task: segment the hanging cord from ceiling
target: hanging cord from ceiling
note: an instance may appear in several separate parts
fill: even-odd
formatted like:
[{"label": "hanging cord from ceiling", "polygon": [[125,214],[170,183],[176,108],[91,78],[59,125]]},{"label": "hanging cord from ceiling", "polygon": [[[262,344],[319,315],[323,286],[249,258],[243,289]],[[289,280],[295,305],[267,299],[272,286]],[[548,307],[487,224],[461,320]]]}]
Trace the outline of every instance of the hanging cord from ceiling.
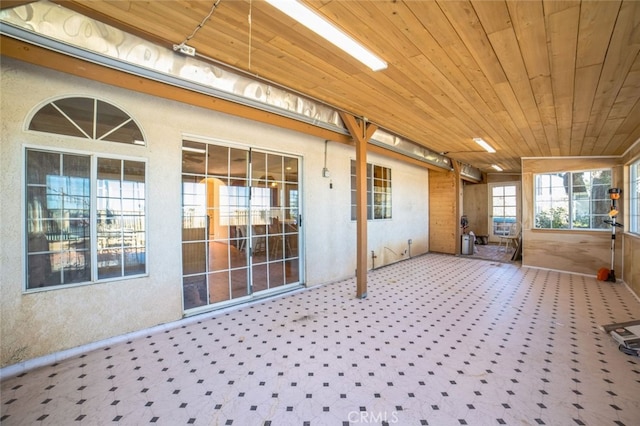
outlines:
[{"label": "hanging cord from ceiling", "polygon": [[180,50],[182,48],[187,44],[204,25],[208,21],[212,15],[214,11],[222,0],[215,0],[209,12],[205,18],[200,22],[189,36],[187,36],[183,42],[177,45],[174,45],[174,51]]}]

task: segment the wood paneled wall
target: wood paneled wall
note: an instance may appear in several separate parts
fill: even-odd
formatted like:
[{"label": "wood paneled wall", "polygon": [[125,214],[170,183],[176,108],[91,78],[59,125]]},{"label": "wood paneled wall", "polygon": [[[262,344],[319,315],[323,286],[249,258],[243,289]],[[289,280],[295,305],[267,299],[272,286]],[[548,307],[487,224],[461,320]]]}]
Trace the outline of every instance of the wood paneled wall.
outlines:
[{"label": "wood paneled wall", "polygon": [[453,172],[441,172],[430,170],[429,173],[429,251],[451,254],[455,254],[460,253],[461,249],[460,236],[460,217],[459,200],[461,196],[460,191],[461,186],[459,176]]},{"label": "wood paneled wall", "polygon": [[[528,266],[586,274],[595,276],[599,268],[604,267],[609,268],[611,259],[610,245],[611,241],[611,233],[601,232],[583,232],[579,231],[565,232],[560,231],[526,230],[523,235],[523,265]],[[620,260],[621,246],[621,241],[617,239],[616,256],[616,277],[621,278]]]},{"label": "wood paneled wall", "polygon": [[494,183],[511,182],[521,182],[521,174],[499,173],[491,173],[486,175],[483,183],[475,183],[463,182],[463,202],[462,215],[466,215],[469,221],[469,231],[473,231],[475,235],[488,235],[490,230],[489,227],[489,219],[490,213],[488,184]]},{"label": "wood paneled wall", "polygon": [[[522,191],[523,235],[523,266],[529,266],[560,270],[571,272],[595,275],[600,267],[610,267],[611,253],[611,232],[597,231],[583,231],[539,230],[533,229],[535,209],[533,203],[533,178],[535,173],[545,173],[557,171],[577,171],[604,168],[613,168],[613,185],[622,187],[623,181],[621,161],[620,157],[610,158],[565,158],[523,159]],[[616,253],[615,268],[617,277],[621,277],[622,253],[622,240],[616,240]],[[623,209],[624,199],[620,199],[618,208]]]},{"label": "wood paneled wall", "polygon": [[485,183],[474,184],[465,182],[463,185],[463,202],[462,215],[466,215],[469,222],[469,231],[473,231],[474,235],[488,235],[488,185]]}]

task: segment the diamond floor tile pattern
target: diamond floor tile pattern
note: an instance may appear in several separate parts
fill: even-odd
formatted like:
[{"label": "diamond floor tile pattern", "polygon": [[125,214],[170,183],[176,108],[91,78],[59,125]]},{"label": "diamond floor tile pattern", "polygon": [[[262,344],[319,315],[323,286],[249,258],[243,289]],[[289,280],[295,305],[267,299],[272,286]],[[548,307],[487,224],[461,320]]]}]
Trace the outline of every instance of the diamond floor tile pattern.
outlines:
[{"label": "diamond floor tile pattern", "polygon": [[598,328],[604,324],[640,319],[640,303],[624,285],[601,282],[589,277],[470,258],[428,254],[369,272],[367,299],[355,299],[355,279],[351,279],[314,288],[222,312],[200,315],[169,329],[99,349],[2,380],[0,421],[5,425],[186,424],[215,425],[453,425],[640,425],[640,359],[620,353],[614,341]]}]

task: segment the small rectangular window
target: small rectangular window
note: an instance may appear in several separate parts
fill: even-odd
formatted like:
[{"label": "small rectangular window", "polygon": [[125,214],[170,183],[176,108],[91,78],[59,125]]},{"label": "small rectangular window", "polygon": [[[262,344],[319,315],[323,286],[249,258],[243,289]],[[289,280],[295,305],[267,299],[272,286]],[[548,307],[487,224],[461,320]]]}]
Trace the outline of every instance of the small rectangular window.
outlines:
[{"label": "small rectangular window", "polygon": [[98,227],[97,231],[98,249],[98,279],[118,277],[141,274],[145,272],[145,166],[143,162],[98,158],[97,203]]},{"label": "small rectangular window", "polygon": [[[367,220],[392,219],[391,169],[380,166],[367,163]],[[357,195],[356,188],[356,165],[354,160],[351,160],[351,219],[356,221],[356,208]]]}]

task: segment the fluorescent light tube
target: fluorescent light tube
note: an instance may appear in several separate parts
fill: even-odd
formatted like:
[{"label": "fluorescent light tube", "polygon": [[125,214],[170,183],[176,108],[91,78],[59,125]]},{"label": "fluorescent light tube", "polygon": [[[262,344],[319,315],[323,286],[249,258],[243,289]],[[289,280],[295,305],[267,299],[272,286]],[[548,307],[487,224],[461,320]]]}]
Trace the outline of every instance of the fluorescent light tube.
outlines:
[{"label": "fluorescent light tube", "polygon": [[495,164],[494,164],[492,165],[490,166],[499,172],[501,172],[504,170],[501,167]]},{"label": "fluorescent light tube", "polygon": [[374,71],[378,71],[387,68],[387,63],[364,47],[344,32],[311,9],[296,0],[265,0],[271,5],[316,33],[364,64]]},{"label": "fluorescent light tube", "polygon": [[496,151],[495,149],[491,147],[488,143],[481,138],[474,138],[473,140],[484,149],[488,152],[491,153],[495,153]]},{"label": "fluorescent light tube", "polygon": [[204,153],[207,151],[204,149],[188,147],[183,146],[182,149],[184,151],[198,153]]}]

